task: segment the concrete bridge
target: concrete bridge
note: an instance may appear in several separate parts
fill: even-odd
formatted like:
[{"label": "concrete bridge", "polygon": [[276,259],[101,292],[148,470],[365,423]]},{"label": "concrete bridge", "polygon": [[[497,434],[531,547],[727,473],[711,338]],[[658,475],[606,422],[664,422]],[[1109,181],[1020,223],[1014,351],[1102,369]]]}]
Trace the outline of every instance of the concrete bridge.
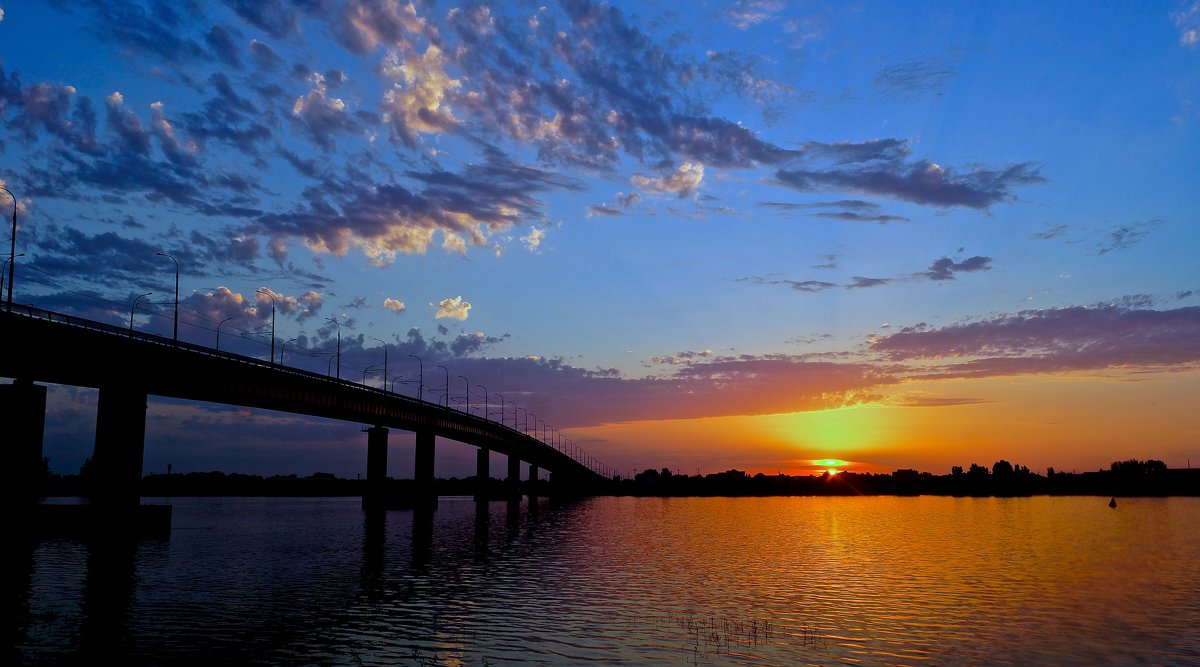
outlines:
[{"label": "concrete bridge", "polygon": [[46,390],[42,382],[99,388],[93,463],[96,475],[95,502],[120,506],[138,503],[143,460],[147,397],[151,395],[274,410],[367,424],[367,482],[363,500],[366,508],[386,505],[386,462],[389,428],[416,432],[415,478],[419,496],[432,494],[436,436],[478,446],[477,467],[481,484],[487,481],[490,450],[508,456],[508,487],[518,496],[522,461],[529,465],[529,480],[537,479],[541,469],[550,472],[552,482],[585,489],[606,479],[601,466],[588,458],[581,462],[550,443],[506,425],[430,402],[257,359],[48,311],[16,305],[8,312],[0,312],[0,377],[15,378],[12,384],[0,385],[0,409],[5,414],[3,428],[9,480],[16,495],[30,496],[41,466]]}]

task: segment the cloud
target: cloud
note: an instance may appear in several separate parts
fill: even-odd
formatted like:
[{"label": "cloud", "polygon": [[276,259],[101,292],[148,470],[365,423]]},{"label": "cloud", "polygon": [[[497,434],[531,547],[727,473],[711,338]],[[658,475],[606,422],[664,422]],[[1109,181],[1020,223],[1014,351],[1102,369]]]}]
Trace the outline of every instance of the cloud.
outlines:
[{"label": "cloud", "polygon": [[531,253],[538,253],[540,246],[546,235],[542,229],[533,226],[526,236],[522,237],[521,240],[526,246]]},{"label": "cloud", "polygon": [[865,277],[861,276],[852,276],[851,283],[846,285],[846,289],[867,288],[876,287],[885,285],[891,282],[889,279]]},{"label": "cloud", "polygon": [[776,17],[782,10],[784,6],[781,0],[740,0],[726,11],[726,17],[735,28],[742,30],[767,22],[774,21]]},{"label": "cloud", "polygon": [[1200,306],[1161,311],[1120,305],[1099,305],[1023,311],[940,328],[912,327],[874,341],[870,348],[890,361],[947,360],[942,368],[926,371],[929,376],[971,377],[1121,368],[1171,368],[1194,367],[1200,363]]},{"label": "cloud", "polygon": [[910,60],[882,68],[876,75],[874,83],[885,92],[907,96],[930,92],[940,93],[941,89],[958,75],[953,66],[937,58]]},{"label": "cloud", "polygon": [[814,217],[849,221],[856,222],[867,222],[879,224],[887,224],[891,222],[907,222],[911,219],[903,216],[885,214],[867,215],[852,211],[839,211],[835,212],[822,212],[811,214]]},{"label": "cloud", "polygon": [[446,299],[439,302],[437,311],[435,315],[435,319],[449,318],[464,321],[468,318],[470,310],[472,306],[469,302],[464,302],[460,296]]},{"label": "cloud", "polygon": [[464,333],[457,336],[449,345],[450,350],[456,357],[464,357],[481,353],[490,347],[503,341],[509,335],[505,334],[503,337],[488,336],[481,332],[470,333]]},{"label": "cloud", "polygon": [[632,178],[633,184],[645,191],[662,194],[675,194],[681,198],[690,194],[698,188],[704,176],[704,165],[689,161],[682,163],[676,172],[663,177],[653,178],[637,175]]},{"label": "cloud", "polygon": [[406,307],[402,301],[388,297],[384,299],[383,306],[384,308],[396,313],[401,313],[405,311]]},{"label": "cloud", "polygon": [[409,146],[415,145],[417,134],[440,133],[452,129],[458,122],[451,111],[447,97],[449,93],[461,86],[461,81],[449,77],[445,72],[446,62],[438,46],[430,45],[422,56],[411,56],[403,60],[397,52],[389,53],[382,66],[383,73],[396,82],[384,94],[383,104],[384,112],[383,119],[389,126],[394,136]]},{"label": "cloud", "polygon": [[588,208],[588,217],[592,217],[593,215],[614,216],[620,215],[631,206],[643,200],[642,194],[634,193],[627,194],[618,192],[615,197],[615,202],[611,204],[594,205]]},{"label": "cloud", "polygon": [[803,191],[818,191],[828,189],[860,192],[875,196],[887,196],[918,204],[945,207],[957,206],[985,210],[998,203],[1012,201],[1015,197],[1012,191],[1014,187],[1045,182],[1034,163],[1021,163],[997,169],[976,168],[963,174],[931,162],[923,161],[907,164],[893,162],[881,164],[867,164],[854,168],[836,168],[827,170],[781,169],[775,173],[778,183]]},{"label": "cloud", "polygon": [[333,136],[340,132],[358,132],[358,125],[351,116],[346,113],[346,103],[341,99],[328,96],[328,84],[322,74],[313,72],[309,77],[311,88],[306,95],[296,98],[292,108],[292,114],[307,131],[310,137],[323,149],[330,150],[334,145]]},{"label": "cloud", "polygon": [[1055,226],[1034,234],[1033,238],[1037,240],[1048,240],[1062,236],[1068,230],[1068,226],[1065,224],[1060,224]]},{"label": "cloud", "polygon": [[653,356],[648,359],[651,364],[668,365],[685,365],[695,363],[712,357],[713,353],[711,349],[706,349],[701,351],[682,351],[671,355],[663,356]]},{"label": "cloud", "polygon": [[1163,223],[1162,218],[1154,218],[1118,226],[1114,228],[1105,234],[1105,240],[1097,245],[1097,254],[1102,255],[1112,252],[1126,250],[1144,240],[1152,231]]},{"label": "cloud", "polygon": [[753,276],[738,279],[739,282],[747,282],[757,285],[785,285],[797,291],[809,293],[815,293],[836,287],[836,284],[824,281],[812,280],[797,281],[775,277]]},{"label": "cloud", "polygon": [[920,274],[934,281],[943,281],[954,280],[957,273],[983,271],[990,270],[991,257],[974,256],[960,262],[956,262],[946,257],[941,258],[933,262],[927,271]]},{"label": "cloud", "polygon": [[1179,10],[1171,13],[1171,20],[1180,31],[1179,44],[1188,48],[1195,48],[1200,41],[1200,1],[1192,0],[1181,4]]}]

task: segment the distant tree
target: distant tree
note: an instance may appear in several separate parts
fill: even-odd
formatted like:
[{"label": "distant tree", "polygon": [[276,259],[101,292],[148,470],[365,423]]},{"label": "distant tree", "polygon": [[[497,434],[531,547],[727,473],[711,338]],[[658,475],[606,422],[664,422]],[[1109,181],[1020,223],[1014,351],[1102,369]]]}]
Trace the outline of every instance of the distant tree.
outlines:
[{"label": "distant tree", "polygon": [[972,463],[969,468],[967,474],[969,480],[975,481],[985,479],[989,476],[989,471],[987,467]]},{"label": "distant tree", "polygon": [[1055,474],[1055,469],[1052,467],[1048,467],[1047,470],[1047,476],[1052,478]]},{"label": "distant tree", "polygon": [[960,466],[952,466],[951,474],[955,477],[959,477],[963,475],[963,468]]},{"label": "distant tree", "polygon": [[993,476],[1007,478],[1012,476],[1014,472],[1013,465],[1006,460],[1002,459],[993,464],[991,472]]}]

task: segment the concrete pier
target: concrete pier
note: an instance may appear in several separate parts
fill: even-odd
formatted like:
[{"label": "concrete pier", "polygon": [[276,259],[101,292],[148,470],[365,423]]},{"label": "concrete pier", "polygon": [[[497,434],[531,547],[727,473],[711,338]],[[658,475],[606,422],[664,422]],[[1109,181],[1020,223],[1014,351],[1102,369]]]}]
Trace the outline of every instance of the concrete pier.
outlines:
[{"label": "concrete pier", "polygon": [[479,447],[477,454],[477,484],[475,496],[476,500],[488,501],[488,489],[490,481],[489,463],[490,455],[490,451],[485,447]]},{"label": "concrete pier", "polygon": [[140,488],[144,451],[145,422],[147,406],[147,393],[144,389],[127,385],[111,385],[100,388],[97,415],[94,450],[92,458],[92,500],[100,504],[119,506],[137,506],[140,501]]},{"label": "concrete pier", "polygon": [[538,492],[537,488],[540,471],[538,466],[534,464],[530,464],[529,468],[528,487],[528,497],[533,500],[536,500],[538,496]]},{"label": "concrete pier", "polygon": [[9,472],[6,494],[10,502],[23,503],[33,502],[38,497],[42,471],[43,445],[47,388],[19,378],[11,384],[0,385],[0,404],[3,408],[6,435],[12,440],[4,454]]},{"label": "concrete pier", "polygon": [[519,498],[521,494],[520,485],[520,459],[514,454],[508,454],[508,468],[506,482],[506,488],[508,496]]},{"label": "concrete pier", "polygon": [[364,508],[372,509],[381,508],[386,501],[387,483],[387,450],[389,429],[378,425],[365,430],[368,434],[367,471],[367,483],[362,500]]}]

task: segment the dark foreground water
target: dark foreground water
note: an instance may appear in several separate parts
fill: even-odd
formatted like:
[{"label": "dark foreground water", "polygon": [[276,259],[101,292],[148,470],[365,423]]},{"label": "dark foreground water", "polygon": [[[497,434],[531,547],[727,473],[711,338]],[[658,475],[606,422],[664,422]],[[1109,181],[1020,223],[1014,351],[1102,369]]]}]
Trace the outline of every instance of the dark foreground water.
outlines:
[{"label": "dark foreground water", "polygon": [[356,499],[153,499],[175,506],[170,539],[122,543],[48,538],[5,546],[7,578],[11,583],[7,664],[282,665],[736,664],[741,665],[1200,664],[1200,498],[1121,499],[1115,511],[1097,497],[992,499],[862,497],[858,498],[601,498],[566,504],[490,503],[481,514],[471,500],[443,498],[436,512],[391,511],[369,522]]}]

